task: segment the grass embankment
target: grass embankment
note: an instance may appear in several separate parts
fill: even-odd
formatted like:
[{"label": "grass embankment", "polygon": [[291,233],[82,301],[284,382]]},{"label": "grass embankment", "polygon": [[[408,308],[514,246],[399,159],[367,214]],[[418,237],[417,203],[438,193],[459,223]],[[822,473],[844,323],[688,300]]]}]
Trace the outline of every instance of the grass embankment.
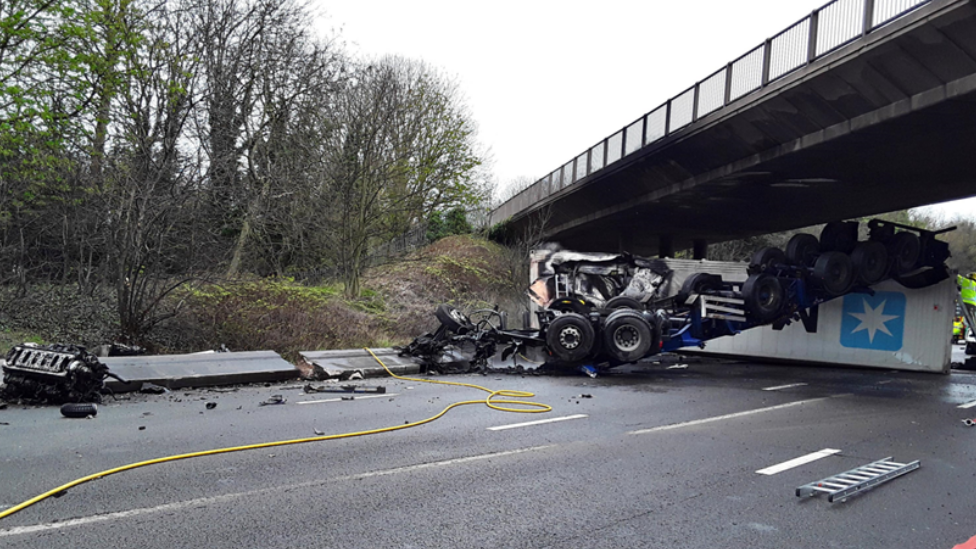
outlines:
[{"label": "grass embankment", "polygon": [[[368,270],[364,276],[362,297],[345,299],[341,285],[306,286],[287,279],[252,279],[229,283],[188,286],[172,295],[166,309],[172,309],[179,303],[177,316],[159,325],[140,343],[154,353],[185,353],[217,348],[223,344],[232,351],[275,350],[291,361],[298,361],[299,351],[399,345],[437,326],[432,312],[439,303],[449,303],[468,309],[488,306],[504,295],[510,273],[506,270],[505,249],[484,239],[468,235],[444,238],[398,261]],[[0,345],[5,349],[23,341],[73,343],[92,346],[110,342],[114,331],[110,313],[113,306],[106,295],[104,300],[96,300],[100,314],[71,314],[72,325],[81,319],[86,330],[51,326],[33,321],[51,319],[26,313],[10,326],[0,326]],[[53,309],[36,304],[32,311]],[[52,310],[66,310],[62,304]],[[71,309],[80,311],[80,306],[74,304]]]},{"label": "grass embankment", "polygon": [[177,320],[160,332],[160,342],[167,352],[186,352],[217,347],[222,344],[235,351],[273,349],[291,361],[298,360],[298,351],[365,347],[384,347],[409,342],[412,338],[436,327],[433,311],[438,304],[447,302],[462,307],[484,307],[504,291],[506,276],[501,247],[472,235],[445,238],[399,261],[369,270],[364,277],[364,293],[359,299],[345,299],[339,285],[309,287],[287,280],[260,279],[229,285],[212,285],[185,291],[183,312]]}]

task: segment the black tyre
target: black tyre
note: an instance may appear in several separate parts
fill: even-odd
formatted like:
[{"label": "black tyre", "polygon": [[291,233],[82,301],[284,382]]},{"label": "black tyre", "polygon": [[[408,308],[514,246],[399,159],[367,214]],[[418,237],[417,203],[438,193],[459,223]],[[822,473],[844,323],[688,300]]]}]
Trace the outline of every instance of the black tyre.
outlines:
[{"label": "black tyre", "polygon": [[792,264],[800,266],[812,266],[814,263],[819,252],[820,243],[815,235],[804,233],[800,233],[792,236],[786,247],[785,253],[787,258]]},{"label": "black tyre", "polygon": [[858,243],[851,255],[851,259],[857,273],[858,280],[864,284],[868,285],[872,285],[884,280],[888,273],[888,255],[887,250],[883,244],[875,241],[867,241]]},{"label": "black tyre", "polygon": [[69,403],[63,405],[60,410],[62,415],[69,418],[84,418],[97,415],[97,405],[90,403]]},{"label": "black tyre", "polygon": [[750,267],[762,272],[778,264],[787,264],[787,258],[783,251],[774,247],[766,247],[756,252],[753,256],[750,262]]},{"label": "black tyre", "polygon": [[839,296],[849,292],[855,281],[855,273],[853,264],[849,256],[840,252],[833,251],[823,253],[816,261],[813,272],[813,278],[829,296]]},{"label": "black tyre", "polygon": [[611,314],[604,323],[603,334],[604,351],[611,355],[614,359],[624,362],[634,362],[647,355],[655,340],[652,327],[641,314],[631,309],[620,309]]},{"label": "black tyre", "polygon": [[891,261],[890,274],[894,277],[900,276],[913,270],[918,262],[921,251],[921,245],[917,235],[906,231],[902,231],[895,234],[888,243],[887,247],[888,255]]},{"label": "black tyre", "polygon": [[644,309],[644,306],[637,299],[627,296],[615,296],[606,302],[603,308],[610,309],[620,309],[625,308],[637,310],[639,311]]},{"label": "black tyre", "polygon": [[767,274],[755,274],[748,277],[742,288],[742,294],[746,305],[747,313],[753,320],[763,323],[776,319],[781,313],[785,299],[784,290],[778,278]]},{"label": "black tyre", "polygon": [[686,278],[680,290],[675,299],[678,304],[685,304],[689,297],[693,294],[699,294],[713,290],[719,289],[722,283],[722,279],[720,275],[716,275],[705,273],[696,273]]},{"label": "black tyre", "polygon": [[552,321],[546,331],[546,342],[549,350],[556,359],[565,362],[573,362],[582,360],[589,356],[595,344],[595,332],[591,323],[582,315],[575,313],[567,313],[559,316]]},{"label": "black tyre", "polygon": [[457,333],[463,333],[473,329],[473,325],[466,315],[457,309],[447,304],[443,304],[438,306],[435,311],[435,315],[442,325],[450,331]]},{"label": "black tyre", "polygon": [[928,287],[938,283],[946,279],[950,276],[945,264],[934,267],[925,269],[908,276],[899,276],[895,278],[900,284],[907,288],[914,289],[919,289]]},{"label": "black tyre", "polygon": [[851,222],[832,222],[825,225],[820,237],[820,249],[822,252],[835,251],[847,254],[851,253],[857,244],[857,223]]}]

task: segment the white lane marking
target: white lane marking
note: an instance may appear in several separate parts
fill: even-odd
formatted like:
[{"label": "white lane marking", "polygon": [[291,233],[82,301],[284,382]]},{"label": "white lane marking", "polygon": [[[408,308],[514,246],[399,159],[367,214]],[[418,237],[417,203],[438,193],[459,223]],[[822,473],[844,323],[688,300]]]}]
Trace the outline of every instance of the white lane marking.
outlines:
[{"label": "white lane marking", "polygon": [[832,397],[822,397],[819,398],[792,402],[759,409],[750,410],[708,418],[660,426],[652,428],[633,431],[629,432],[630,435],[636,435],[654,432],[669,430],[715,422],[730,419],[787,408],[809,403],[826,400]]},{"label": "white lane marking", "polygon": [[[389,393],[377,395],[373,395],[361,396],[351,392],[348,396],[353,396],[355,400],[363,400],[367,399],[389,397],[396,396],[399,394],[393,393]],[[345,401],[342,397],[338,398],[317,400],[301,401],[297,402],[297,404],[313,404]]]},{"label": "white lane marking", "polygon": [[965,409],[967,409],[976,406],[976,401],[972,401],[972,402],[965,403],[958,406],[958,408]]},{"label": "white lane marking", "polygon": [[784,385],[762,388],[763,391],[772,391],[808,385],[805,383],[800,383],[796,383]]},{"label": "white lane marking", "polygon": [[427,468],[467,463],[480,460],[498,458],[555,447],[556,445],[540,446],[460,458],[345,476],[249,491],[187,500],[151,507],[134,509],[118,512],[101,514],[78,518],[6,529],[0,529],[0,538],[22,535],[113,521],[160,512],[170,512],[228,502],[242,498],[250,498],[268,493],[313,487],[335,482],[408,472]]},{"label": "white lane marking", "polygon": [[756,473],[766,475],[771,475],[812,462],[825,457],[841,452],[841,449],[832,449],[828,448],[805,455],[779,464],[755,471]]},{"label": "white lane marking", "polygon": [[588,414],[577,414],[568,416],[553,418],[522,423],[491,427],[487,428],[487,430],[496,431],[523,427],[569,420],[587,418]]},{"label": "white lane marking", "polygon": [[666,369],[668,370],[675,369],[687,369],[689,365],[685,364],[678,364],[670,366],[669,365]]}]

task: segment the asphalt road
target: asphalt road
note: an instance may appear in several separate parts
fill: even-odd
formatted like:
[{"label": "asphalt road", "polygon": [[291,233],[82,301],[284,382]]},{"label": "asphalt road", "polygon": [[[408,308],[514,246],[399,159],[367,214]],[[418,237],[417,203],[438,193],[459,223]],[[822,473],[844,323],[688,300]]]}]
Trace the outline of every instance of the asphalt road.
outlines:
[{"label": "asphalt road", "polygon": [[[538,548],[709,547],[950,548],[976,535],[976,431],[960,421],[976,415],[976,389],[976,375],[966,372],[941,375],[868,370],[693,362],[682,369],[648,363],[595,379],[578,376],[450,376],[435,378],[531,392],[554,409],[545,414],[513,414],[467,404],[432,423],[394,432],[203,457],[135,469],[75,487],[61,498],[44,500],[0,522],[0,546],[7,548],[338,547],[387,548],[448,547]],[[248,387],[229,392],[195,390],[105,403],[94,420],[63,420],[55,407],[10,407],[0,412],[0,510],[80,477],[125,464],[179,453],[401,425],[434,415],[451,402],[484,398],[484,393],[467,388],[398,381],[366,380],[387,386],[388,395],[344,401],[327,394],[308,395],[283,385]],[[920,460],[922,468],[842,502],[795,497],[795,487],[889,456],[901,462]],[[756,472],[826,448],[840,452],[767,476]],[[258,403],[279,393],[288,403],[261,407]],[[540,419],[560,421],[497,429]]]}]

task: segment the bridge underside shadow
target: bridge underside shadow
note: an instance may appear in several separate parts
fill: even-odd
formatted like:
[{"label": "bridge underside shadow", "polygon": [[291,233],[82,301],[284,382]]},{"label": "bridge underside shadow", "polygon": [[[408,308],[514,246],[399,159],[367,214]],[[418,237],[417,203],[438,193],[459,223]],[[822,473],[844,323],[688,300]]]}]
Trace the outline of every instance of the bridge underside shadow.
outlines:
[{"label": "bridge underside shadow", "polygon": [[842,48],[658,142],[648,146],[511,217],[515,230],[541,224],[547,237],[574,249],[610,251],[624,249],[643,255],[657,254],[662,236],[677,249],[690,248],[696,239],[712,243],[837,220],[864,216],[976,195],[976,7],[970,1],[937,1]]}]

